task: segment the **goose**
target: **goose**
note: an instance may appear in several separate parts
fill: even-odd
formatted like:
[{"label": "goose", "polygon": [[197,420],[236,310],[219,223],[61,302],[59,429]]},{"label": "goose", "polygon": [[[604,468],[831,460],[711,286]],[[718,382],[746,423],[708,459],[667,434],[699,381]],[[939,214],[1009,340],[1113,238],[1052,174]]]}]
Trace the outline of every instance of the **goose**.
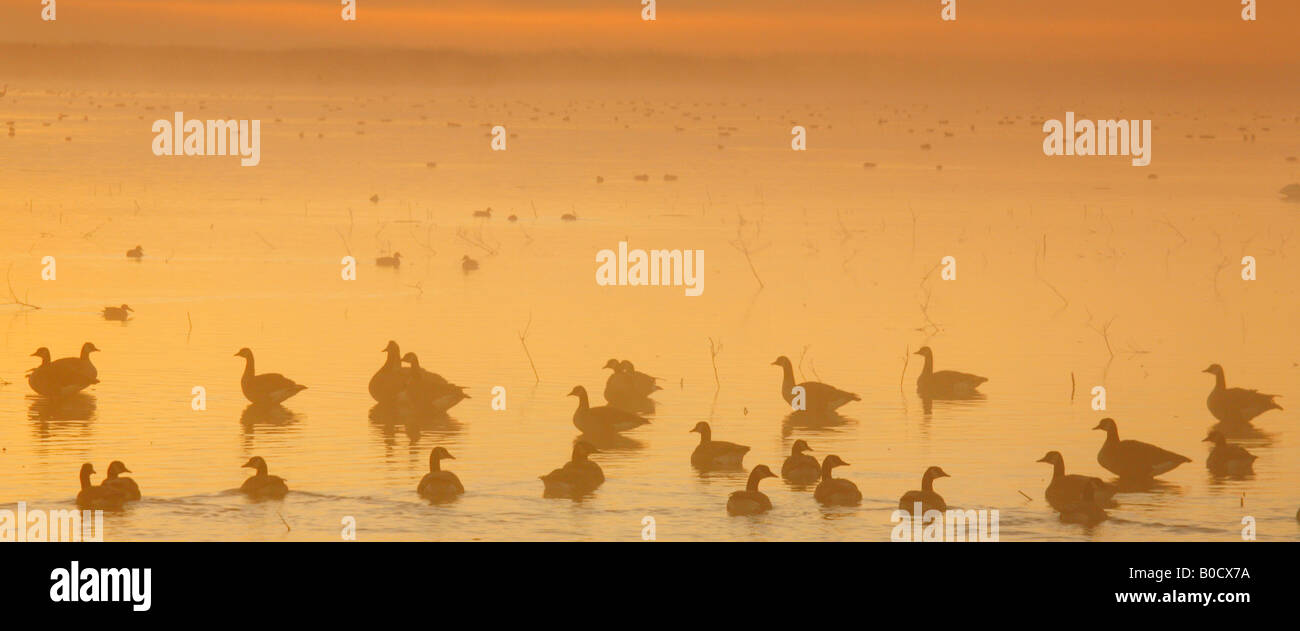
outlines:
[{"label": "goose", "polygon": [[1214,472],[1232,474],[1240,474],[1249,473],[1253,468],[1253,462],[1258,458],[1240,446],[1228,444],[1224,435],[1218,431],[1210,431],[1202,441],[1211,442],[1213,446],[1206,462],[1207,468]]},{"label": "goose", "polygon": [[1223,368],[1217,364],[1213,364],[1202,372],[1215,375],[1216,379],[1215,387],[1207,397],[1207,407],[1214,417],[1225,423],[1240,423],[1249,422],[1254,418],[1271,409],[1283,409],[1273,399],[1279,396],[1241,388],[1227,388]]},{"label": "goose", "polygon": [[240,491],[254,499],[282,499],[288,492],[286,481],[278,476],[268,475],[267,463],[259,456],[252,456],[241,468],[252,468],[256,470],[256,474],[247,479],[240,487]]},{"label": "goose", "polygon": [[817,481],[821,474],[821,467],[816,458],[805,453],[812,450],[806,442],[800,438],[793,444],[790,456],[783,462],[781,477],[790,482],[800,484],[810,484]]},{"label": "goose", "polygon": [[922,372],[917,379],[917,391],[923,398],[936,399],[949,399],[970,397],[977,394],[976,390],[987,378],[972,374],[946,370],[933,372],[933,353],[929,346],[923,346],[913,354],[924,356],[925,363]]},{"label": "goose", "polygon": [[913,490],[906,493],[899,499],[899,510],[913,513],[916,504],[920,504],[922,514],[932,510],[936,510],[942,512],[948,510],[943,498],[933,490],[933,483],[936,478],[951,477],[938,466],[931,466],[923,473],[921,490]]},{"label": "goose", "polygon": [[549,496],[558,496],[577,497],[593,491],[602,484],[605,479],[603,472],[598,464],[589,460],[588,455],[600,452],[596,447],[585,441],[579,441],[574,444],[570,462],[539,478],[544,482],[544,495]]},{"label": "goose", "polygon": [[386,361],[369,381],[368,390],[373,399],[380,403],[395,403],[405,390],[410,373],[403,370],[400,350],[398,344],[394,341],[390,340],[381,352],[387,353]]},{"label": "goose", "polygon": [[758,490],[759,481],[768,477],[776,477],[774,473],[765,465],[760,464],[751,471],[748,478],[745,490],[732,492],[729,496],[726,507],[729,515],[755,515],[771,510],[772,506],[770,499],[763,493]]},{"label": "goose", "polygon": [[112,461],[109,466],[106,477],[101,486],[113,489],[121,493],[129,501],[139,501],[142,497],[141,492],[137,483],[131,477],[119,477],[121,473],[132,473],[121,461]]},{"label": "goose", "polygon": [[444,459],[456,459],[444,447],[438,446],[431,451],[429,462],[429,472],[423,476],[417,488],[417,493],[422,497],[433,501],[451,499],[456,496],[464,494],[465,490],[459,478],[452,472],[440,470],[440,461]]},{"label": "goose", "polygon": [[783,378],[781,388],[781,396],[789,404],[793,404],[795,397],[793,390],[796,385],[804,389],[804,410],[815,412],[828,413],[852,401],[862,400],[857,394],[841,390],[832,386],[818,382],[804,382],[796,384],[794,380],[792,364],[786,356],[781,356],[771,363],[783,369]]},{"label": "goose", "polygon": [[253,353],[248,347],[240,349],[234,356],[242,357],[247,361],[240,381],[241,389],[246,399],[255,404],[278,404],[308,388],[304,385],[298,384],[278,373],[271,373],[255,374],[255,365]]},{"label": "goose", "polygon": [[827,455],[822,464],[821,481],[814,490],[814,498],[821,503],[828,505],[856,505],[862,500],[862,494],[854,483],[846,479],[832,477],[832,471],[835,466],[849,465],[836,455]]},{"label": "goose", "polygon": [[119,307],[109,306],[104,308],[102,312],[102,316],[105,320],[116,321],[126,321],[129,317],[129,313],[134,311],[128,304],[123,304]]},{"label": "goose", "polygon": [[606,383],[604,394],[606,400],[612,402],[644,399],[654,392],[663,389],[655,384],[656,378],[644,373],[637,372],[630,362],[611,359],[603,367],[613,371]]},{"label": "goose", "polygon": [[573,415],[573,423],[575,427],[584,433],[592,433],[596,434],[626,431],[648,423],[647,420],[635,414],[609,405],[594,407],[590,407],[588,394],[584,386],[577,385],[566,396],[578,396],[578,406]]},{"label": "goose", "polygon": [[576,221],[577,217],[576,213],[566,213],[561,215],[560,220],[568,222]]},{"label": "goose", "polygon": [[641,396],[646,397],[656,391],[662,390],[662,387],[657,385],[658,378],[636,370],[631,361],[624,360],[619,363],[619,370],[630,376],[633,390]]},{"label": "goose", "polygon": [[1292,183],[1283,187],[1279,192],[1287,201],[1300,201],[1300,183]]},{"label": "goose", "polygon": [[1053,477],[1045,491],[1045,498],[1052,507],[1059,511],[1079,501],[1083,496],[1084,488],[1095,482],[1095,494],[1098,501],[1113,504],[1112,498],[1118,489],[1114,486],[1106,483],[1098,478],[1074,474],[1066,475],[1062,454],[1056,451],[1049,451],[1038,462],[1053,464]]},{"label": "goose", "polygon": [[98,383],[98,373],[90,358],[91,352],[101,352],[92,342],[85,342],[81,348],[80,355],[76,357],[63,358],[53,361],[51,365],[57,369],[79,374],[93,383]]},{"label": "goose", "polygon": [[96,486],[91,483],[90,476],[96,472],[91,463],[84,463],[80,470],[80,490],[76,498],[76,505],[83,510],[121,510],[127,500],[126,496],[119,490],[101,485]]},{"label": "goose", "polygon": [[50,352],[48,348],[42,347],[31,355],[41,359],[42,363],[28,372],[28,382],[33,391],[44,396],[52,397],[70,396],[99,381],[96,379],[87,379],[83,374],[67,364],[63,364],[57,367],[50,361]]},{"label": "goose", "polygon": [[700,441],[692,453],[690,462],[695,466],[701,468],[738,468],[742,466],[744,455],[749,451],[750,447],[729,442],[711,440],[711,426],[706,422],[700,421],[689,431],[700,433]]},{"label": "goose", "polygon": [[477,210],[473,212],[473,217],[480,218],[491,218],[492,209],[490,207],[483,210]]},{"label": "goose", "polygon": [[141,259],[144,255],[142,247],[138,245],[133,248],[127,251],[125,255],[129,258],[137,259]]},{"label": "goose", "polygon": [[479,266],[478,262],[467,255],[462,256],[462,271],[467,272],[477,270]]},{"label": "goose", "polygon": [[1172,470],[1190,459],[1149,444],[1132,440],[1120,440],[1116,423],[1112,418],[1103,418],[1093,430],[1104,430],[1108,435],[1098,453],[1098,461],[1103,467],[1122,478],[1149,479]]},{"label": "goose", "polygon": [[470,396],[464,392],[464,388],[451,383],[439,375],[422,368],[415,353],[409,352],[403,356],[403,361],[410,364],[410,369],[403,369],[407,371],[406,388],[405,392],[408,399],[417,405],[427,405],[443,413]]},{"label": "goose", "polygon": [[388,267],[399,268],[401,263],[401,252],[395,252],[390,256],[378,257],[375,262],[378,267]]},{"label": "goose", "polygon": [[1063,506],[1060,511],[1059,520],[1064,523],[1073,523],[1091,526],[1105,520],[1109,517],[1098,499],[1098,494],[1102,492],[1104,483],[1095,478],[1089,478],[1086,483],[1082,485],[1079,498]]},{"label": "goose", "polygon": [[508,222],[514,223],[518,221],[518,219],[517,215],[513,214],[512,214],[507,217]]}]

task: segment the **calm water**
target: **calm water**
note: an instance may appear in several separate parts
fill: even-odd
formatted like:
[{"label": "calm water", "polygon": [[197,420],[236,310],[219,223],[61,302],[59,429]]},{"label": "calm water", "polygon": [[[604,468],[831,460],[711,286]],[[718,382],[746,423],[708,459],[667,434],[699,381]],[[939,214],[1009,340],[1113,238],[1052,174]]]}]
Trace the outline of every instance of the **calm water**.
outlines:
[{"label": "calm water", "polygon": [[[1274,193],[1300,176],[1293,161],[1300,120],[1269,111],[1157,112],[1153,166],[1129,168],[1126,158],[1045,159],[1038,122],[1082,104],[968,110],[825,95],[787,102],[706,93],[670,95],[493,91],[351,95],[281,91],[48,90],[12,89],[2,103],[16,136],[0,136],[0,260],[16,295],[40,310],[0,307],[0,506],[71,507],[81,462],[126,461],[146,498],[106,520],[109,540],[338,540],[343,517],[355,516],[361,540],[639,540],[643,516],[654,516],[660,540],[886,540],[897,500],[933,464],[953,475],[936,486],[952,507],[1000,509],[1002,540],[1239,540],[1243,515],[1257,518],[1260,539],[1296,540],[1300,458],[1293,410],[1269,412],[1235,440],[1259,456],[1252,478],[1216,480],[1205,469],[1209,363],[1223,363],[1230,384],[1276,392],[1292,407],[1297,373],[1296,210]],[[584,501],[543,499],[539,476],[566,462],[574,438],[572,386],[582,383],[599,401],[609,357],[627,358],[665,381],[652,422],[596,456],[609,480]],[[1103,415],[1116,417],[1122,437],[1148,441],[1193,458],[1151,490],[1122,494],[1110,520],[1093,529],[1061,524],[1041,497],[1052,468],[1034,461],[1050,449],[1063,452],[1068,472],[1109,476],[1094,459],[1104,434],[1090,430]],[[698,473],[688,463],[699,419],[711,422],[715,438],[753,446],[745,464],[778,466],[798,437],[853,464],[836,471],[863,489],[860,507],[827,509],[778,479],[762,483],[776,508],[761,517],[728,517],[723,507],[746,473]],[[444,421],[409,425],[372,415],[366,385],[389,338],[473,394]],[[262,119],[262,166],[240,169],[237,157],[163,158],[149,154],[151,122],[180,110],[189,116]],[[705,250],[705,294],[686,298],[681,288],[597,287],[594,254],[627,239],[632,247]],[[94,341],[101,382],[72,403],[53,406],[33,397],[23,377],[39,345],[72,356],[84,341]],[[789,418],[773,358],[785,354],[802,374],[861,394],[836,425],[809,427]],[[985,399],[923,407],[913,388],[920,365],[905,355],[927,343],[939,367],[986,374]],[[242,346],[255,350],[259,372],[280,372],[309,387],[273,418],[249,412],[239,389]],[[431,507],[414,494],[434,445],[447,446],[468,494],[453,504]],[[250,455],[262,455],[294,491],[282,502],[251,503],[236,493]],[[498,123],[514,134],[503,154],[488,151],[487,128]],[[124,302],[137,311],[128,324],[104,322],[97,311]],[[788,150],[793,122],[809,127],[809,152]],[[958,280],[941,281],[934,267],[947,254],[958,258]],[[340,258],[350,253],[360,259],[358,281],[340,281]],[[404,255],[401,271],[376,268],[371,261],[395,249]],[[1259,260],[1259,281],[1239,280],[1243,255]],[[57,281],[40,281],[41,257],[57,257]],[[1089,390],[1107,388],[1108,411],[1091,410]],[[207,411],[190,410],[192,387],[207,388]],[[507,388],[507,410],[490,410],[490,389]],[[464,253],[479,259],[482,269],[467,275],[458,266]],[[147,255],[137,264],[122,255],[138,243]],[[518,337],[525,329],[538,383]],[[493,220],[472,219],[471,212],[491,206]]]}]

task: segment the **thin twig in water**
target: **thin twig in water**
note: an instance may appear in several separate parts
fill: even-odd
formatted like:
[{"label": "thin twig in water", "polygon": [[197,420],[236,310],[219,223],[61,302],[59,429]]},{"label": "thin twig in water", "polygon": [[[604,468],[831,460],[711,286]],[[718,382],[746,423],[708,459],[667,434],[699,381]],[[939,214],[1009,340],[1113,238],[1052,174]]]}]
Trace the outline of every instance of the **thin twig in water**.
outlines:
[{"label": "thin twig in water", "polygon": [[715,345],[714,341],[710,336],[709,341],[709,345],[712,365],[715,378],[715,393],[720,391],[720,379],[717,367],[716,360],[717,355],[722,351],[722,346],[720,341]]},{"label": "thin twig in water", "polygon": [[286,532],[291,532],[291,528],[288,523],[284,518],[282,514],[277,510],[277,515],[285,526],[286,528]]},{"label": "thin twig in water", "polygon": [[903,368],[900,374],[900,382],[899,380],[900,393],[904,392],[904,382],[906,374],[906,370],[908,366],[910,358],[910,345],[905,345],[905,352]]},{"label": "thin twig in water", "polygon": [[540,377],[530,352],[526,344],[526,337],[531,326],[531,310],[524,330],[518,334],[518,336],[535,377],[535,384],[540,383]]},{"label": "thin twig in water", "polygon": [[22,300],[18,299],[12,285],[11,274],[13,263],[10,263],[6,276],[7,278],[8,289],[11,299],[11,303],[6,303],[34,310],[42,308]]}]

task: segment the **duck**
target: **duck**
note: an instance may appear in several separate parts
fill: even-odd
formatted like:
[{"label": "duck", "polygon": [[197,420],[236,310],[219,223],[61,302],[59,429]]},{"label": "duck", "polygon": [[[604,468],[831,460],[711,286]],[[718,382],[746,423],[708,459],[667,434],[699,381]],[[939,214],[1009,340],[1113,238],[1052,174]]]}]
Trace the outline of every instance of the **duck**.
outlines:
[{"label": "duck", "polygon": [[1210,431],[1202,441],[1211,442],[1213,446],[1206,462],[1207,469],[1213,472],[1237,475],[1251,472],[1253,468],[1253,462],[1258,458],[1240,446],[1228,444],[1224,435],[1218,431]]},{"label": "duck", "polygon": [[636,414],[609,405],[594,407],[589,406],[589,398],[585,387],[577,385],[566,396],[578,396],[578,406],[573,415],[573,423],[581,432],[599,434],[626,431],[648,423],[647,420]]},{"label": "duck", "polygon": [[797,439],[791,448],[791,455],[783,462],[781,477],[787,481],[798,484],[810,484],[817,481],[821,474],[821,466],[815,457],[805,454],[811,449],[804,439]]},{"label": "duck", "polygon": [[789,404],[793,404],[795,396],[793,391],[796,385],[803,388],[804,394],[804,410],[822,413],[829,413],[850,402],[862,400],[857,394],[841,390],[830,385],[818,382],[804,382],[796,384],[794,380],[792,364],[786,356],[781,356],[771,363],[783,369],[783,378],[781,388],[781,397]]},{"label": "duck", "polygon": [[1207,407],[1214,417],[1225,423],[1245,423],[1272,409],[1283,409],[1273,399],[1279,396],[1242,388],[1227,388],[1223,368],[1218,364],[1212,364],[1202,372],[1215,375],[1216,379],[1215,387],[1207,397]]},{"label": "duck", "polygon": [[131,249],[126,252],[126,257],[136,259],[141,259],[144,254],[142,246],[138,245]]},{"label": "duck", "polygon": [[632,362],[627,360],[622,360],[619,364],[619,369],[625,374],[630,375],[633,391],[643,397],[646,397],[655,392],[663,389],[657,385],[658,378],[636,370]]},{"label": "duck", "polygon": [[706,422],[700,421],[689,432],[700,433],[700,441],[692,453],[691,458],[691,463],[698,468],[738,468],[742,466],[744,455],[749,451],[750,447],[729,442],[711,440],[711,426]]},{"label": "duck", "polygon": [[252,468],[256,470],[256,474],[247,479],[240,487],[240,491],[254,499],[282,499],[289,491],[285,480],[278,476],[269,475],[267,464],[261,456],[252,456],[241,468]]},{"label": "duck", "polygon": [[597,448],[585,441],[577,441],[574,445],[570,461],[560,468],[540,477],[544,484],[544,496],[578,497],[593,491],[604,482],[605,476],[598,464],[588,459],[589,455],[600,452]]},{"label": "duck", "polygon": [[241,389],[246,399],[255,404],[266,404],[273,405],[281,403],[307,388],[278,373],[271,373],[255,374],[255,365],[253,353],[248,347],[240,349],[234,356],[242,357],[247,361],[240,381]]},{"label": "duck", "polygon": [[490,207],[483,210],[477,210],[473,212],[473,217],[480,218],[491,218],[492,209]]},{"label": "duck", "polygon": [[98,379],[88,379],[74,364],[66,363],[56,365],[50,359],[50,352],[48,348],[42,347],[31,355],[41,359],[42,363],[28,372],[28,382],[33,391],[41,395],[49,397],[61,397],[70,396],[93,384],[98,383]]},{"label": "duck", "polygon": [[636,400],[644,399],[654,392],[663,389],[655,383],[657,378],[636,371],[631,362],[610,359],[603,367],[613,371],[607,380],[604,392],[605,399],[610,402]]},{"label": "duck", "polygon": [[976,390],[987,378],[972,374],[946,370],[935,372],[933,368],[933,353],[929,346],[924,346],[914,353],[923,357],[925,361],[921,374],[917,378],[917,393],[924,398],[933,399],[944,399],[967,398],[978,394]]},{"label": "duck", "polygon": [[417,354],[408,351],[403,357],[403,361],[410,364],[407,374],[405,393],[408,399],[417,405],[428,406],[441,412],[445,412],[463,400],[471,397],[464,392],[464,388],[449,382],[438,374],[421,368]]},{"label": "duck", "polygon": [[123,304],[118,307],[109,306],[104,308],[102,312],[102,316],[105,320],[116,321],[126,321],[129,317],[129,313],[134,311],[128,304]]},{"label": "duck", "polygon": [[380,267],[386,267],[399,268],[401,263],[401,258],[402,256],[400,252],[395,252],[390,256],[384,256],[376,258],[376,265]]},{"label": "duck", "polygon": [[1079,498],[1065,505],[1060,509],[1059,520],[1064,523],[1071,523],[1091,526],[1107,519],[1108,515],[1102,506],[1102,502],[1098,500],[1099,493],[1103,492],[1103,482],[1095,478],[1089,478],[1086,483],[1082,485]]},{"label": "duck", "polygon": [[1097,458],[1102,467],[1123,478],[1146,480],[1168,472],[1184,463],[1191,462],[1189,458],[1146,443],[1132,440],[1120,440],[1115,420],[1105,417],[1092,429],[1105,431],[1107,436],[1103,445],[1099,450]]},{"label": "duck", "polygon": [[477,270],[479,266],[478,262],[467,255],[462,256],[462,271],[467,272]]},{"label": "duck", "polygon": [[1093,485],[1096,497],[1099,502],[1113,504],[1112,498],[1118,489],[1113,485],[1107,484],[1098,478],[1075,474],[1066,475],[1062,454],[1056,451],[1050,451],[1037,461],[1054,465],[1053,475],[1045,492],[1045,498],[1052,507],[1059,511],[1079,501],[1082,497],[1086,486]]},{"label": "duck", "polygon": [[452,472],[440,470],[440,461],[444,459],[456,459],[444,447],[438,446],[431,451],[429,462],[429,472],[423,476],[417,488],[417,492],[420,496],[433,501],[446,500],[464,494],[465,490],[459,478]]},{"label": "duck", "polygon": [[822,463],[821,480],[814,491],[814,498],[823,504],[830,505],[856,505],[862,500],[862,494],[854,483],[846,479],[832,477],[832,469],[838,466],[845,466],[849,464],[841,459],[836,455],[832,454],[827,456]]},{"label": "duck", "polygon": [[931,466],[923,473],[921,490],[913,490],[906,493],[899,499],[899,510],[912,513],[917,503],[921,504],[921,514],[933,510],[942,512],[948,510],[943,498],[932,489],[935,478],[951,477],[938,466]]},{"label": "duck", "polygon": [[84,463],[80,470],[80,490],[76,498],[76,505],[83,510],[121,510],[127,500],[127,496],[117,489],[99,485],[93,485],[90,480],[90,475],[97,473],[91,463]]},{"label": "duck", "polygon": [[390,340],[381,351],[387,354],[385,362],[369,381],[368,390],[372,398],[380,404],[391,404],[396,402],[406,389],[407,383],[411,372],[403,370],[400,348],[395,341]]},{"label": "duck", "polygon": [[102,486],[114,489],[123,494],[127,501],[139,501],[142,497],[140,489],[135,480],[129,477],[121,477],[120,473],[132,473],[121,461],[112,461],[109,466]]},{"label": "duck", "polygon": [[51,365],[56,369],[78,374],[93,383],[99,383],[97,369],[93,364],[90,358],[91,353],[101,351],[92,342],[86,342],[82,345],[79,357],[71,357],[54,360]]},{"label": "duck", "polygon": [[777,476],[765,465],[760,464],[751,471],[748,478],[745,490],[732,492],[729,496],[726,507],[728,514],[733,516],[740,515],[753,515],[763,513],[771,510],[772,506],[770,499],[763,493],[758,490],[759,482],[763,479]]}]

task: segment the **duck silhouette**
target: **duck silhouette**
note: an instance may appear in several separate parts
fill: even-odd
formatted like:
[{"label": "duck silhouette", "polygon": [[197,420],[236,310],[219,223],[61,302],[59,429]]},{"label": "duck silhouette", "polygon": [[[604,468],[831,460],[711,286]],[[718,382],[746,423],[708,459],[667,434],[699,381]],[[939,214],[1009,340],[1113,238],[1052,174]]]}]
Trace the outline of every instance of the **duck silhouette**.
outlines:
[{"label": "duck silhouette", "polygon": [[253,456],[241,467],[255,469],[255,474],[244,482],[239,490],[253,499],[282,499],[288,492],[286,481],[281,477],[268,474],[268,466],[264,459],[259,456]]},{"label": "duck silhouette", "polygon": [[1036,462],[1053,464],[1053,475],[1045,492],[1045,498],[1052,507],[1059,511],[1078,502],[1083,496],[1084,488],[1093,483],[1095,495],[1098,501],[1104,503],[1112,503],[1111,499],[1117,491],[1117,487],[1107,484],[1098,478],[1074,474],[1066,475],[1062,454],[1056,451],[1050,451]]},{"label": "duck silhouette", "polygon": [[1128,440],[1120,440],[1116,423],[1112,418],[1104,418],[1092,429],[1105,431],[1107,436],[1098,454],[1098,461],[1101,466],[1120,477],[1138,481],[1147,480],[1168,472],[1184,463],[1191,462],[1189,458],[1140,441]]},{"label": "duck silhouette", "polygon": [[299,384],[278,373],[271,373],[255,374],[255,363],[253,352],[247,347],[241,349],[233,356],[242,357],[247,361],[240,381],[241,389],[246,399],[255,404],[272,405],[279,404],[307,388],[307,386]]},{"label": "duck silhouette", "polygon": [[585,441],[579,441],[574,444],[570,461],[560,468],[540,477],[544,484],[544,497],[580,497],[593,491],[605,481],[605,476],[598,464],[588,459],[589,454],[598,453],[597,448]]},{"label": "duck silhouette", "polygon": [[931,466],[923,473],[921,489],[909,491],[902,496],[899,501],[899,510],[913,514],[916,504],[920,504],[922,514],[929,511],[934,510],[942,512],[948,510],[943,498],[933,490],[933,483],[936,478],[951,477],[938,466]]},{"label": "duck silhouette", "polygon": [[1227,443],[1226,437],[1220,431],[1210,431],[1202,441],[1212,443],[1211,451],[1206,460],[1207,469],[1216,474],[1241,475],[1253,472],[1253,462],[1258,458],[1242,447]]},{"label": "duck silhouette", "polygon": [[445,412],[463,400],[471,397],[464,392],[465,388],[449,382],[439,375],[421,367],[417,354],[408,351],[403,357],[403,361],[410,364],[409,369],[404,369],[406,376],[405,397],[416,406],[427,407],[439,412]]},{"label": "duck silhouette", "polygon": [[932,350],[927,346],[923,346],[913,354],[922,356],[925,360],[921,374],[917,377],[917,392],[922,398],[941,400],[970,398],[979,394],[976,390],[987,378],[968,373],[946,370],[937,372],[933,370],[934,363]]},{"label": "duck silhouette", "polygon": [[691,463],[696,467],[702,469],[713,469],[740,468],[745,454],[749,451],[750,447],[729,442],[712,440],[710,425],[706,422],[700,421],[689,432],[700,433],[700,440],[691,455]]},{"label": "duck silhouette", "polygon": [[768,477],[777,477],[766,465],[759,464],[749,474],[745,490],[733,492],[729,497],[726,505],[727,511],[730,515],[756,515],[771,510],[772,506],[770,499],[763,493],[758,490],[759,481]]},{"label": "duck silhouette", "polygon": [[127,500],[127,496],[117,489],[100,485],[93,485],[90,480],[90,476],[96,472],[91,463],[84,463],[80,470],[80,490],[76,498],[76,505],[82,510],[121,510]]},{"label": "duck silhouette", "polygon": [[467,273],[471,271],[476,270],[479,268],[478,262],[467,255],[462,256],[462,270]]},{"label": "duck silhouette", "polygon": [[1212,364],[1202,372],[1215,375],[1216,381],[1214,388],[1207,398],[1207,407],[1214,417],[1225,423],[1246,423],[1263,413],[1272,409],[1283,409],[1273,400],[1280,395],[1267,394],[1254,390],[1239,388],[1227,388],[1223,367],[1218,364]]},{"label": "duck silhouette", "polygon": [[845,462],[836,455],[827,455],[822,463],[821,480],[814,491],[814,499],[826,505],[843,505],[847,506],[856,505],[862,500],[862,494],[854,483],[848,480],[832,477],[832,469],[838,466],[846,466],[850,463]]},{"label": "duck silhouette", "polygon": [[829,413],[850,402],[862,400],[857,394],[841,390],[830,385],[818,382],[803,382],[796,384],[794,380],[792,364],[786,356],[781,356],[771,363],[782,368],[783,374],[781,389],[781,397],[789,404],[793,405],[796,399],[795,386],[803,388],[803,398],[804,410],[816,413]]},{"label": "duck silhouette", "polygon": [[611,359],[603,367],[613,371],[607,380],[604,392],[605,399],[611,403],[624,403],[638,401],[646,398],[654,392],[663,389],[656,384],[657,378],[636,371],[631,362]]},{"label": "duck silhouette", "polygon": [[401,264],[401,258],[402,256],[400,252],[395,252],[390,256],[384,256],[376,258],[376,265],[380,267],[386,267],[399,268]]},{"label": "duck silhouette", "polygon": [[135,480],[129,477],[120,476],[121,473],[132,473],[121,461],[112,461],[109,466],[102,486],[116,490],[124,495],[127,501],[139,501],[142,497],[140,489]]},{"label": "duck silhouette", "polygon": [[420,496],[432,501],[445,501],[464,494],[465,490],[459,478],[453,472],[440,470],[440,461],[444,459],[456,459],[445,448],[438,446],[431,451],[429,461],[429,471],[421,480],[417,488],[417,492]]},{"label": "duck silhouette", "polygon": [[589,397],[585,387],[577,385],[566,396],[578,396],[578,406],[573,415],[573,425],[583,433],[598,434],[605,434],[626,431],[648,423],[647,420],[635,414],[619,408],[607,405],[603,406],[591,407],[589,403]]},{"label": "duck silhouette", "polygon": [[130,313],[134,311],[128,304],[123,304],[118,307],[109,306],[104,308],[102,312],[102,316],[105,320],[114,321],[127,321]]},{"label": "duck silhouette", "polygon": [[145,255],[141,246],[138,245],[131,249],[126,252],[126,257],[139,260]]},{"label": "duck silhouette", "polygon": [[815,457],[808,455],[806,451],[813,451],[804,439],[797,439],[792,446],[790,456],[785,459],[782,468],[781,477],[789,482],[797,484],[810,484],[817,481],[821,474],[821,466]]},{"label": "duck silhouette", "polygon": [[405,390],[410,375],[410,371],[404,371],[402,365],[402,357],[398,344],[394,341],[390,340],[381,352],[386,352],[386,360],[379,370],[373,375],[368,384],[368,390],[373,399],[382,404],[391,404],[396,403]]},{"label": "duck silhouette", "polygon": [[90,386],[98,383],[97,370],[90,360],[90,353],[100,351],[92,343],[88,342],[83,345],[80,357],[69,357],[51,361],[49,349],[43,346],[31,355],[42,359],[42,364],[30,370],[28,377],[29,386],[36,392],[44,396],[55,398],[72,396]]}]

